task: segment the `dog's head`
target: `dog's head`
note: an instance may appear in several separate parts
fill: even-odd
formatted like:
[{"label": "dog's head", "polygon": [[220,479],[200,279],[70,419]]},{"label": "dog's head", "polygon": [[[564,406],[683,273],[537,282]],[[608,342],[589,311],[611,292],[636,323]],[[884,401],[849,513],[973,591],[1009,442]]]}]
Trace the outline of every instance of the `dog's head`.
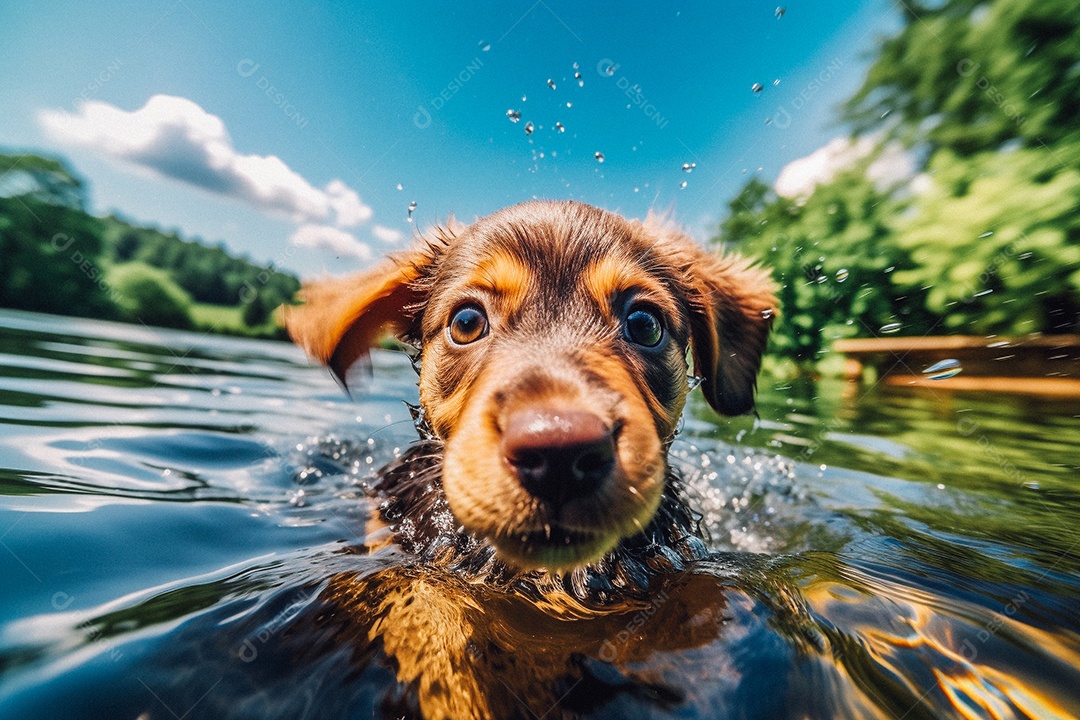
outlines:
[{"label": "dog's head", "polygon": [[677,231],[652,218],[641,223],[577,202],[530,202],[507,208],[468,226],[439,230],[433,239],[358,277],[322,282],[304,287],[304,305],[286,309],[286,324],[293,338],[344,382],[345,372],[387,328],[421,349],[420,402],[433,431],[445,444],[442,484],[453,514],[466,529],[491,541],[504,559],[521,568],[567,569],[600,559],[624,538],[642,531],[655,514],[664,488],[667,450],[689,390],[686,358],[689,347],[707,402],[720,413],[736,415],[752,409],[756,375],[776,303],[767,273],[738,258],[711,255]]}]

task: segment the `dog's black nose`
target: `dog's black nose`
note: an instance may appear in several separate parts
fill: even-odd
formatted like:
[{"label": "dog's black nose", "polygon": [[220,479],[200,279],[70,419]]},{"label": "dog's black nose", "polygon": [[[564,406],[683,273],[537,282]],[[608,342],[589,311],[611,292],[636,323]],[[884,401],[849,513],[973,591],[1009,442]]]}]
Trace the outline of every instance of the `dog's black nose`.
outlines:
[{"label": "dog's black nose", "polygon": [[581,410],[533,409],[515,411],[506,419],[502,440],[502,452],[523,487],[532,495],[558,506],[572,499],[590,496],[610,475],[615,463],[615,444],[611,429],[596,415]]}]

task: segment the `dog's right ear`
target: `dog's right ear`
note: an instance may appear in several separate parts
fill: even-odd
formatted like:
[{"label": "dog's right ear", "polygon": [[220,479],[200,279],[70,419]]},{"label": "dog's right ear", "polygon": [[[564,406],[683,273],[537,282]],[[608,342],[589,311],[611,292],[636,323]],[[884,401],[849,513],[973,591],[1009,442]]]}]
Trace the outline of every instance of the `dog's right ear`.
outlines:
[{"label": "dog's right ear", "polygon": [[367,357],[369,349],[384,335],[392,333],[399,336],[409,330],[425,300],[426,291],[418,287],[418,280],[428,272],[435,259],[435,250],[429,247],[397,254],[375,268],[352,276],[322,280],[304,284],[299,295],[304,304],[282,307],[282,320],[291,338],[313,358],[327,365],[341,384],[346,387],[346,372],[356,361]]}]

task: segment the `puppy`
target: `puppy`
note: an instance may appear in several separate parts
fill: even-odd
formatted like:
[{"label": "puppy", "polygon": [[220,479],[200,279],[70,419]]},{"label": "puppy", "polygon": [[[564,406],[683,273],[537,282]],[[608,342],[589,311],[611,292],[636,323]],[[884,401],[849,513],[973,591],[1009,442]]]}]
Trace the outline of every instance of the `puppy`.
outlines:
[{"label": "puppy", "polygon": [[535,201],[509,207],[466,226],[454,224],[359,276],[313,283],[302,290],[303,305],[285,308],[284,320],[292,338],[345,384],[347,371],[387,331],[416,348],[420,395],[418,425],[426,439],[386,472],[378,490],[392,499],[382,513],[412,550],[474,567],[561,573],[606,562],[636,548],[682,547],[676,556],[693,557],[703,553],[693,516],[682,503],[665,458],[690,388],[687,361],[688,350],[707,402],[720,413],[734,416],[752,410],[757,371],[774,314],[774,289],[767,272],[736,256],[713,255],[655,217],[639,223],[582,203]]}]

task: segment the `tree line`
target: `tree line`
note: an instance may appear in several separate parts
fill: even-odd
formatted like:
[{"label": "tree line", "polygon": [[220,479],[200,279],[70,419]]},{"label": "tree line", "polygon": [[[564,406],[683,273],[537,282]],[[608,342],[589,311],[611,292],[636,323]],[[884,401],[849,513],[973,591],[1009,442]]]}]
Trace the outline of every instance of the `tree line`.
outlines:
[{"label": "tree line", "polygon": [[0,154],[0,303],[2,307],[135,322],[178,328],[203,327],[217,331],[256,335],[280,335],[271,315],[274,308],[293,299],[300,285],[296,276],[231,255],[221,246],[185,239],[175,233],[136,225],[116,216],[95,217],[87,212],[85,183],[61,160],[28,154]]}]

